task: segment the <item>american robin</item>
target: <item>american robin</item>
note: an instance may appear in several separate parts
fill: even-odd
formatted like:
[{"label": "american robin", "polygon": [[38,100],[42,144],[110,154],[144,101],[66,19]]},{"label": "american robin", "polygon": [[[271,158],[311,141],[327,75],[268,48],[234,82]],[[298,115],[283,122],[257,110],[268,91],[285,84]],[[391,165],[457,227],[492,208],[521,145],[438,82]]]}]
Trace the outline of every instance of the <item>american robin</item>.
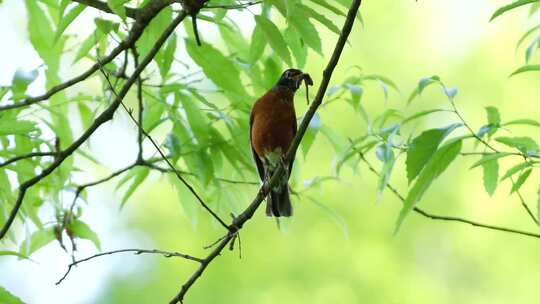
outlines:
[{"label": "american robin", "polygon": [[276,186],[271,189],[267,199],[266,215],[280,217],[288,217],[292,215],[292,207],[289,195],[288,181],[293,164],[293,159],[289,163],[285,163],[284,157],[297,131],[297,125],[294,104],[294,95],[304,80],[311,86],[312,82],[310,76],[297,69],[287,69],[281,76],[276,85],[255,102],[251,113],[250,122],[250,138],[253,154],[260,178],[263,182],[271,177],[281,161],[284,165],[287,172]]}]

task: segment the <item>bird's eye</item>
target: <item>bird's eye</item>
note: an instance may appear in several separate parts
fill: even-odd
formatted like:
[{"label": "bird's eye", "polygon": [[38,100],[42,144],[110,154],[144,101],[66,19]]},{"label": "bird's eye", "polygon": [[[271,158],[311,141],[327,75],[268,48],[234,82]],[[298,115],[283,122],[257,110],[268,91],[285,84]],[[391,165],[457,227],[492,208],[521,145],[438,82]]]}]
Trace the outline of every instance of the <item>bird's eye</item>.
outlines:
[{"label": "bird's eye", "polygon": [[291,76],[291,72],[290,71],[286,71],[285,74],[285,78],[290,78]]}]

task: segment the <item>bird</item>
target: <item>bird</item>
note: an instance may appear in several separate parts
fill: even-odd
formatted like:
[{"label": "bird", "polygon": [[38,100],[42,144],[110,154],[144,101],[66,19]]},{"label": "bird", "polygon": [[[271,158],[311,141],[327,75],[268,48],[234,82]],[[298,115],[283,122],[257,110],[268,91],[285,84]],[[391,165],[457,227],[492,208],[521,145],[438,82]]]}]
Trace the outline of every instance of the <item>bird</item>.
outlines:
[{"label": "bird", "polygon": [[309,74],[305,73],[298,69],[291,68],[284,71],[275,85],[254,103],[250,117],[250,142],[259,177],[263,183],[270,179],[280,163],[283,163],[286,172],[278,183],[269,191],[267,198],[266,215],[272,217],[290,217],[294,213],[290,199],[288,182],[294,161],[294,156],[289,162],[284,158],[297,132],[297,124],[294,103],[294,96],[304,80],[309,85],[313,84]]}]

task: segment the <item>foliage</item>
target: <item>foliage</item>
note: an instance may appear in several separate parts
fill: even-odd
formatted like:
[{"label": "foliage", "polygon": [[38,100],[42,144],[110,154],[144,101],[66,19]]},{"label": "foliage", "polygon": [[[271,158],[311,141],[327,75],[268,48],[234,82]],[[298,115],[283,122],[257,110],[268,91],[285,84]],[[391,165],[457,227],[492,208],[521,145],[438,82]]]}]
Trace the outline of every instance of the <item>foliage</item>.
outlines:
[{"label": "foliage", "polygon": [[[162,158],[151,156],[155,151],[143,151],[143,132],[162,139],[158,145],[195,190],[222,218],[240,214],[247,203],[239,201],[228,187],[232,184],[253,185],[256,176],[247,139],[249,132],[249,112],[253,101],[271,87],[284,69],[293,66],[304,68],[309,57],[325,54],[325,43],[321,38],[322,30],[337,35],[351,0],[329,1],[272,0],[257,4],[260,8],[253,16],[253,28],[247,30],[230,15],[230,8],[246,2],[229,0],[209,1],[214,8],[200,11],[196,19],[214,28],[219,35],[219,42],[203,40],[202,46],[197,46],[191,22],[184,22],[186,37],[177,32],[171,35],[142,74],[140,87],[131,89],[133,95],[124,100],[129,115],[136,114],[140,123],[139,146],[132,165],[123,170],[112,172],[109,178],[81,184],[71,173],[87,169],[77,165],[83,158],[101,166],[88,144],[76,149],[56,167],[61,152],[69,149],[111,104],[141,60],[151,52],[159,38],[177,14],[168,5],[148,23],[133,47],[122,51],[124,55],[102,65],[101,61],[118,46],[117,42],[130,38],[133,21],[124,6],[143,11],[148,1],[106,0],[112,14],[104,14],[94,19],[95,28],[88,37],[80,37],[69,32],[92,10],[85,5],[64,0],[26,1],[30,42],[45,64],[30,71],[16,70],[10,83],[0,87],[0,176],[0,224],[4,226],[14,205],[19,186],[51,167],[52,173],[27,190],[17,224],[31,226],[23,236],[8,230],[8,240],[2,240],[0,254],[27,258],[45,246],[56,241],[65,250],[63,239],[67,236],[72,244],[72,254],[79,240],[90,240],[101,251],[99,236],[84,220],[86,188],[112,180],[121,194],[120,208],[126,208],[142,185],[151,183],[151,172],[168,174],[184,211],[196,227],[203,210],[188,188],[173,176]],[[529,118],[506,121],[495,106],[486,106],[486,119],[478,130],[474,130],[458,109],[458,89],[445,85],[438,75],[421,78],[402,106],[389,105],[381,114],[366,111],[365,91],[372,90],[371,84],[377,84],[386,99],[401,92],[390,77],[364,71],[356,66],[340,84],[335,84],[327,91],[325,108],[343,100],[366,128],[350,139],[325,122],[318,113],[311,122],[302,143],[302,153],[297,155],[297,165],[307,161],[312,144],[317,140],[328,140],[334,150],[334,177],[320,177],[302,186],[293,178],[293,190],[301,194],[328,180],[338,180],[349,172],[357,173],[372,154],[379,162],[377,191],[381,196],[391,185],[392,178],[405,180],[410,186],[394,228],[397,233],[409,214],[418,207],[434,182],[461,157],[476,157],[470,169],[482,167],[485,192],[492,196],[501,182],[510,183],[511,193],[517,193],[530,178],[539,161],[540,149],[535,139],[526,136],[501,134],[503,130],[519,126],[539,127],[540,123]],[[100,70],[91,76],[100,82],[102,88],[70,96],[70,89],[57,91],[39,102],[43,115],[28,116],[34,105],[2,109],[4,105],[24,104],[32,100],[27,89],[38,79],[44,79],[46,90],[52,90],[66,81],[60,71],[67,64],[82,69],[95,64]],[[540,45],[540,25],[535,25],[518,40],[517,48],[529,41],[525,54],[525,64],[510,75],[540,70],[540,65],[531,63]],[[416,111],[407,106],[413,104],[432,88],[440,88],[447,101],[447,107]],[[491,20],[525,5],[531,5],[531,15],[540,10],[540,1],[524,0],[511,3],[497,10]],[[347,232],[346,226],[338,213],[318,200],[308,198],[325,211]],[[438,115],[450,115],[453,123],[425,126],[423,121]],[[0,287],[0,302],[18,303],[16,298]],[[513,159],[512,166],[500,174],[502,160]],[[405,172],[396,171],[404,154]],[[54,209],[54,216],[45,216],[41,210]]]}]

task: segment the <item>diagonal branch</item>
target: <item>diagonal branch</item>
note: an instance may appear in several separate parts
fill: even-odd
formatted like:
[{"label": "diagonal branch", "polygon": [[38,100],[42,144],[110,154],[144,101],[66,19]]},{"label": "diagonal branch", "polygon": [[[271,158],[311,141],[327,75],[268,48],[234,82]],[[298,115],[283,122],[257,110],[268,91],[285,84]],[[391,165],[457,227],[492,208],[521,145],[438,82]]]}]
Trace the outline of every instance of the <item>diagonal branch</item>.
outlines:
[{"label": "diagonal branch", "polygon": [[172,2],[169,0],[155,0],[157,1],[152,1],[143,8],[139,10],[136,21],[133,25],[127,37],[106,56],[102,58],[100,63],[96,63],[85,72],[78,76],[51,88],[44,94],[36,97],[30,97],[20,102],[0,106],[0,112],[2,111],[29,106],[48,99],[55,94],[85,80],[98,70],[100,65],[105,65],[113,60],[122,52],[132,47],[142,34],[144,30],[151,20],[165,7]]},{"label": "diagonal branch", "polygon": [[[285,175],[285,170],[281,162],[277,169],[269,181],[265,182],[251,204],[237,217],[233,221],[230,229],[227,235],[217,244],[215,249],[202,261],[200,266],[182,286],[179,292],[169,303],[175,304],[183,301],[185,295],[213,260],[220,255],[223,249],[228,245],[230,241],[234,240],[245,223],[250,220],[266,196],[269,191],[279,180],[284,173]],[[333,72],[337,64],[353,25],[362,0],[354,0],[351,5],[340,35],[333,52],[332,56],[323,73],[323,78],[316,96],[313,102],[304,117],[297,133],[285,157],[289,160],[293,159],[297,149],[306,131],[310,121],[321,104]]]},{"label": "diagonal branch", "polygon": [[[140,63],[131,76],[126,82],[117,96],[108,108],[97,117],[94,122],[80,137],[64,150],[59,152],[55,160],[50,166],[46,168],[38,175],[25,182],[20,185],[17,199],[12,209],[6,222],[0,231],[0,240],[3,239],[13,222],[23,202],[27,190],[48,176],[62,164],[64,160],[70,156],[103,124],[111,119],[132,86],[136,81],[139,76],[146,67],[153,59],[161,47],[176,28],[183,20],[187,16],[186,12],[182,10],[156,41],[153,47]],[[150,6],[156,2],[150,2]]]},{"label": "diagonal branch", "polygon": [[145,254],[156,254],[161,255],[167,258],[174,257],[178,257],[197,262],[202,263],[202,259],[189,255],[177,252],[171,252],[154,249],[153,250],[141,249],[121,249],[117,250],[99,253],[80,260],[77,260],[68,265],[68,268],[63,277],[58,280],[55,284],[58,285],[64,281],[70,272],[72,268],[76,266],[81,263],[100,257],[113,254],[120,253],[132,252],[136,255]]}]

